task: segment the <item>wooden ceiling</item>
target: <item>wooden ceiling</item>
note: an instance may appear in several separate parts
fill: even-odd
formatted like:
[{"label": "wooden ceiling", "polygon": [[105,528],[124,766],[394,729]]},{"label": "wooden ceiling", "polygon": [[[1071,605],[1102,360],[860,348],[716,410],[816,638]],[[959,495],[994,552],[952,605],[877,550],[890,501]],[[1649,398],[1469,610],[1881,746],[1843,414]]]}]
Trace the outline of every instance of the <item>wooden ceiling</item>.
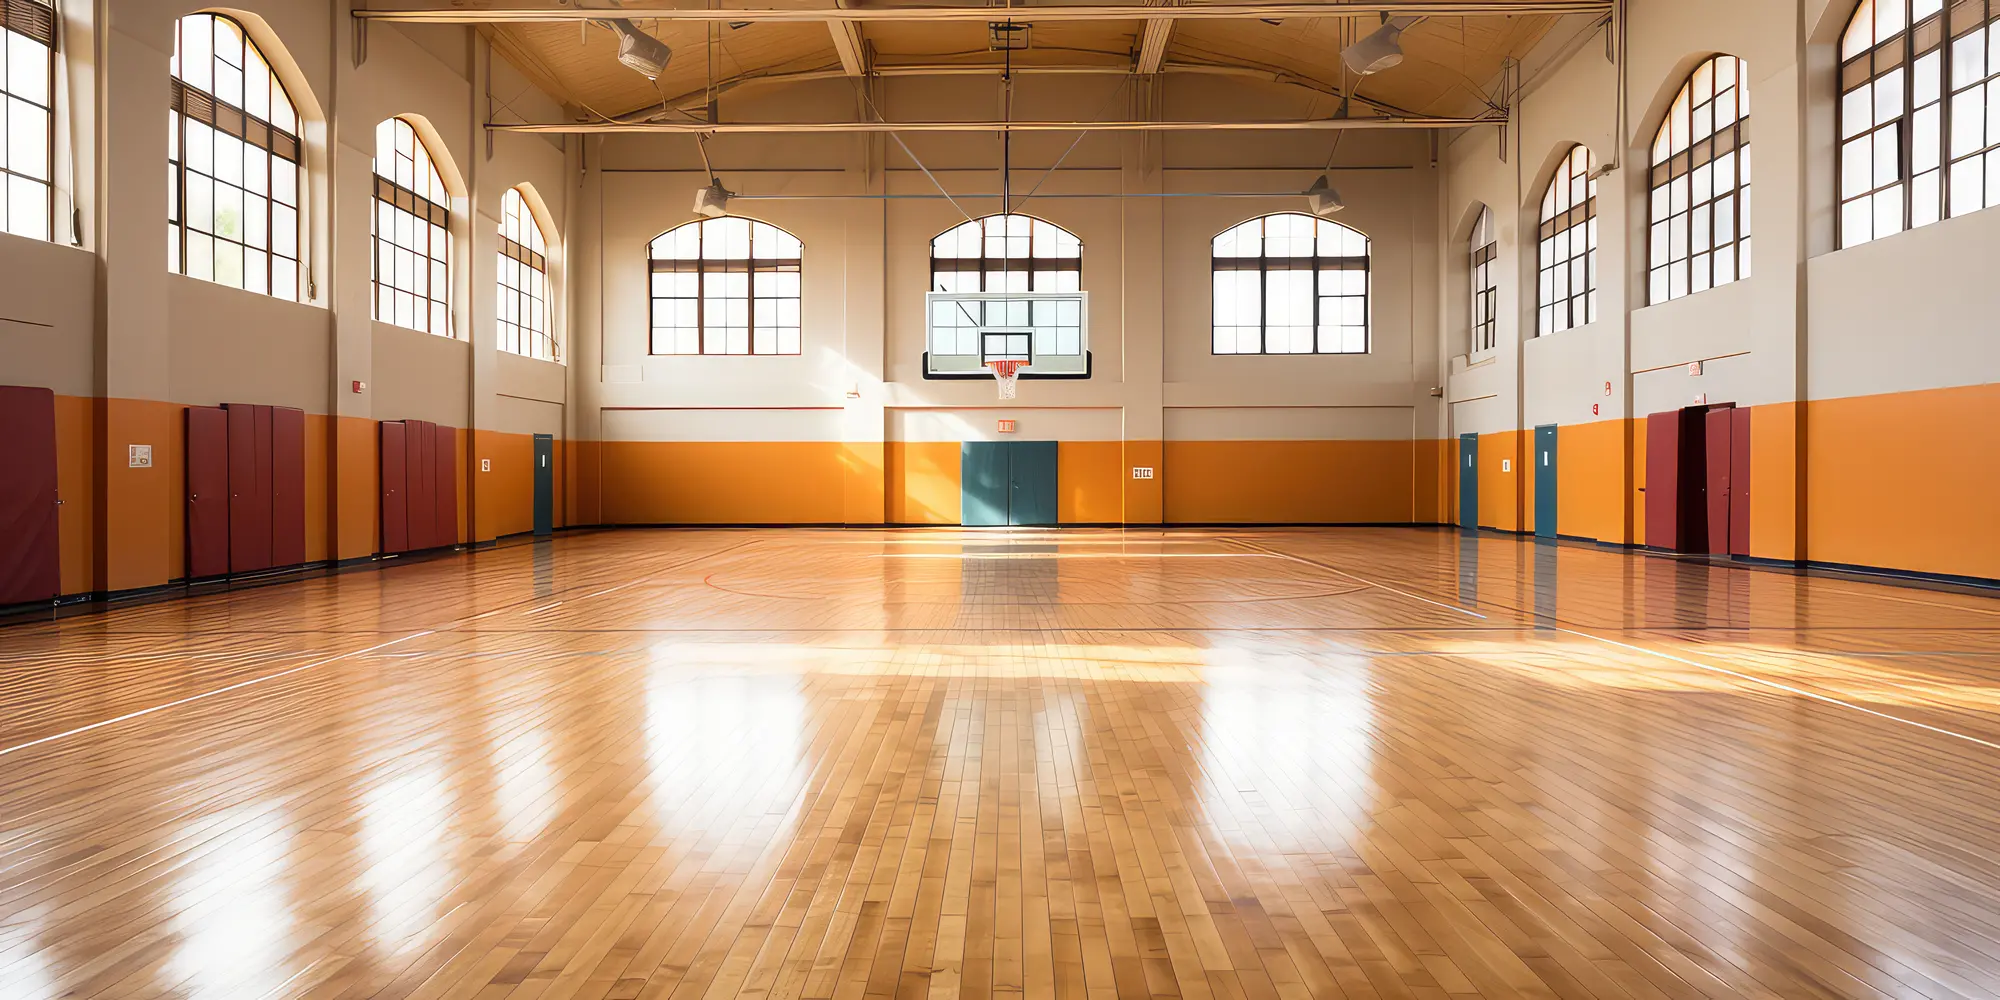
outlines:
[{"label": "wooden ceiling", "polygon": [[[1361,79],[1345,73],[1338,54],[1344,46],[1377,26],[1371,18],[1288,17],[1274,21],[1185,19],[1173,23],[1162,62],[1167,72],[1235,73],[1321,93],[1326,114],[1350,91],[1360,114],[1371,108],[1417,115],[1466,115],[1489,106],[1481,92],[1497,77],[1505,59],[1524,57],[1557,23],[1559,15],[1524,14],[1474,17],[1432,17],[1414,24],[1404,35],[1405,62],[1392,70]],[[762,22],[736,25],[640,18],[636,24],[673,48],[674,58],[656,83],[616,62],[617,37],[605,28],[579,22],[482,24],[500,53],[586,119],[641,114],[664,103],[698,112],[711,88],[723,93],[747,85],[767,86],[847,75],[833,37],[843,26],[809,22]],[[856,27],[873,66],[886,72],[956,71],[1000,65],[1003,53],[991,51],[984,22],[869,21]],[[1117,72],[1135,67],[1147,22],[1135,19],[1036,23],[1027,49],[1012,53],[1015,67]]]}]

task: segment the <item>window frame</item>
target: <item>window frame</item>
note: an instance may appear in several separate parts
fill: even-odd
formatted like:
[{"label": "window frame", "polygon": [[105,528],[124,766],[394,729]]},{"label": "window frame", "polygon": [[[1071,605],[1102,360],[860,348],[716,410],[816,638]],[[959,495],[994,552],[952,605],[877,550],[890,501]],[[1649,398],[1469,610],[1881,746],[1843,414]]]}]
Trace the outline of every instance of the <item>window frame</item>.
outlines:
[{"label": "window frame", "polygon": [[[19,35],[47,50],[46,106],[9,91],[5,78],[0,78],[0,105],[18,101],[40,110],[46,115],[43,178],[15,170],[0,156],[0,232],[53,243],[57,231],[55,174],[58,123],[57,106],[59,94],[56,86],[59,58],[58,40],[60,15],[53,5],[39,0],[0,0],[0,45],[7,45],[7,35]],[[16,233],[12,227],[11,194],[16,179],[45,188],[43,218],[45,223],[43,235]]]},{"label": "window frame", "polygon": [[[1593,164],[1588,146],[1577,144],[1563,157],[1542,198],[1537,233],[1537,337],[1588,325],[1597,318],[1597,253],[1599,241],[1597,218],[1597,180],[1591,176]],[[1559,238],[1582,229],[1583,249],[1577,251],[1574,235],[1570,239],[1571,253],[1560,260],[1553,259]],[[1552,302],[1554,278],[1559,269],[1570,272],[1569,294]],[[1557,194],[1566,181],[1572,194],[1570,207],[1559,209]],[[1584,285],[1580,295],[1574,282],[1576,261],[1583,261]],[[1574,198],[1575,184],[1585,185],[1581,202]],[[1583,303],[1583,319],[1575,316],[1579,298]]]},{"label": "window frame", "polygon": [[[559,364],[563,363],[561,345],[555,333],[552,311],[552,287],[548,279],[546,250],[549,238],[519,185],[503,192],[500,223],[497,229],[500,241],[495,284],[502,304],[510,293],[515,297],[516,315],[540,318],[540,329],[529,323],[507,320],[504,304],[496,309],[496,347],[503,352]],[[539,286],[539,290],[511,286],[506,279],[509,260],[525,269]],[[510,205],[519,207],[514,210],[516,225],[529,227],[527,232],[543,249],[519,242],[508,235]],[[516,343],[528,349],[518,350],[506,347],[506,337],[511,326]],[[547,357],[536,351],[545,345]]]},{"label": "window frame", "polygon": [[[779,225],[741,216],[727,216],[719,218],[697,219],[669,229],[648,241],[648,356],[685,357],[795,357],[803,355],[803,241]],[[795,350],[757,351],[757,310],[756,277],[760,273],[790,273],[800,275],[799,295],[800,311]],[[654,295],[653,276],[662,273],[691,273],[697,274],[695,289],[695,351],[659,351],[657,311],[662,301],[682,299],[686,297]],[[707,315],[709,275],[742,274],[746,276],[745,351],[709,350],[710,334]],[[745,246],[750,257],[705,259],[703,253],[709,226],[736,220],[750,226]],[[764,226],[799,244],[799,258],[757,258],[755,246],[758,226]],[[661,240],[690,226],[696,227],[696,250],[693,258],[655,257],[653,248]],[[782,347],[786,326],[772,326],[774,347]],[[763,296],[769,301],[782,301],[793,296]]]},{"label": "window frame", "polygon": [[[1211,314],[1210,347],[1212,356],[1365,356],[1372,353],[1372,239],[1356,228],[1300,212],[1275,212],[1238,222],[1211,239]],[[1273,260],[1281,262],[1280,271],[1307,271],[1312,275],[1311,306],[1313,351],[1271,351],[1269,343],[1269,279]],[[1214,275],[1223,271],[1257,271],[1258,275],[1258,351],[1216,351],[1216,308]],[[1359,270],[1362,274],[1362,349],[1355,351],[1321,349],[1321,304],[1326,298],[1353,298],[1344,294],[1329,296],[1320,293],[1320,275],[1325,272]],[[1349,255],[1333,256],[1319,255],[1317,232],[1314,238],[1315,253],[1310,257],[1270,257],[1268,223],[1272,218],[1299,217],[1318,225],[1329,224],[1361,237],[1364,251],[1359,257]],[[1258,234],[1259,254],[1255,257],[1222,257],[1215,253],[1217,241],[1251,222],[1264,223]],[[1328,266],[1327,262],[1340,262],[1340,266]],[[1359,268],[1350,265],[1359,260]]]},{"label": "window frame", "polygon": [[1469,311],[1469,354],[1477,354],[1495,349],[1498,343],[1498,279],[1495,266],[1497,259],[1497,238],[1494,234],[1490,207],[1482,206],[1468,242]]},{"label": "window frame", "polygon": [[[307,289],[303,249],[306,242],[305,190],[307,178],[301,137],[187,82],[170,70],[168,91],[171,138],[168,155],[172,199],[167,220],[170,231],[170,270],[174,273],[295,303]],[[274,239],[279,205],[275,190],[275,173],[267,169],[263,194],[252,192],[247,184],[221,179],[212,159],[208,181],[237,188],[244,194],[259,197],[264,201],[264,246],[254,247],[246,240],[232,239],[214,232],[199,233],[211,241],[234,244],[240,253],[256,251],[265,257],[262,288],[251,288],[246,280],[234,285],[216,279],[212,251],[209,277],[189,274],[187,196],[190,172],[187,137],[191,120],[241,141],[243,145],[263,151],[273,164],[288,163],[294,172],[293,204],[281,206],[293,211],[291,254],[278,254]],[[175,19],[175,58],[180,56],[187,22],[196,18],[209,19],[212,40],[214,20],[232,23],[247,55],[254,51],[271,76],[272,99],[282,99],[291,109],[294,122],[300,121],[296,103],[283,85],[269,59],[241,21],[223,12],[198,11]],[[289,297],[273,291],[280,259],[290,261],[294,270]],[[222,58],[210,42],[211,76],[214,62]],[[239,270],[239,278],[247,278],[248,271]]]},{"label": "window frame", "polygon": [[[1014,212],[987,215],[952,226],[931,239],[930,291],[943,292],[1005,292],[1011,289],[989,287],[991,274],[1028,273],[1028,291],[1080,291],[1084,246],[1082,240],[1066,228],[1049,220],[1023,213]],[[993,222],[1011,226],[1012,220],[1027,220],[1029,256],[989,256],[989,249],[995,236],[991,229]],[[980,225],[980,257],[939,257],[939,241],[971,223]],[[1077,250],[1075,257],[1041,256],[1035,253],[1033,230],[1035,223],[1051,227],[1059,236],[1075,242]],[[938,287],[940,273],[979,274],[979,287],[975,289],[949,289]],[[1077,274],[1076,289],[1037,288],[1039,275],[1073,273]],[[998,238],[1005,240],[1012,235],[1003,231]]]},{"label": "window frame", "polygon": [[[1748,161],[1751,139],[1746,63],[1733,55],[1718,52],[1697,65],[1677,92],[1655,134],[1648,171],[1647,252],[1647,304],[1657,305],[1751,277],[1751,214],[1746,207],[1752,188],[1752,173]],[[1723,61],[1728,59],[1733,82],[1723,90],[1733,91],[1731,105],[1735,114],[1727,127],[1713,126],[1716,98],[1724,91],[1715,89],[1716,74]],[[1727,197],[1732,238],[1718,243],[1713,224],[1715,205]],[[1734,173],[1732,186],[1717,194],[1712,167],[1727,156]],[[1719,283],[1714,278],[1714,259],[1719,249],[1729,249],[1733,276]],[[1706,248],[1697,252],[1694,246],[1694,221],[1706,212],[1710,217]],[[1694,176],[1705,168],[1709,169],[1710,187],[1707,198],[1696,202],[1691,193]],[[1673,209],[1674,185],[1685,178],[1691,190],[1685,208]],[[1695,260],[1702,257],[1709,270],[1706,283],[1697,288],[1694,281]],[[1704,70],[1709,74],[1709,97],[1696,101],[1693,95]],[[1673,129],[1677,122],[1687,127],[1687,145],[1676,150]],[[1710,131],[1696,137],[1694,122],[1706,108]],[[1674,266],[1682,265],[1685,285],[1677,294],[1672,288]],[[1683,237],[1684,252],[1677,259],[1671,251],[1675,234]],[[1665,260],[1661,255],[1660,241],[1666,241]]]},{"label": "window frame", "polygon": [[[440,204],[380,172],[384,152],[380,147],[381,124],[389,124],[411,132],[413,176],[415,167],[415,150],[422,149],[430,176],[441,193],[446,193],[437,157],[413,123],[399,115],[377,125],[378,142],[371,170],[373,181],[370,204],[371,232],[371,315],[376,322],[458,340],[452,295],[455,276],[452,264],[452,250],[455,243],[449,206]],[[416,253],[414,249],[396,244],[392,235],[381,232],[382,208],[386,206],[442,231],[445,256],[441,260],[433,252],[436,241],[432,239],[422,258],[427,272],[436,264],[444,265],[443,297],[439,297],[433,283],[426,276],[425,309],[416,314],[422,325],[400,324],[394,316],[382,316],[382,291],[385,286],[394,294],[418,295],[414,289],[399,288],[393,281],[384,286],[384,247]],[[436,306],[443,306],[444,330],[432,329],[431,322]],[[391,157],[401,155],[399,150],[391,148]]]},{"label": "window frame", "polygon": [[[1977,32],[1985,35],[1986,48],[2000,47],[1992,38],[2000,29],[2000,4],[1993,0],[1921,1],[1894,0],[1895,23],[1884,24],[1884,0],[1861,0],[1843,27],[1838,57],[1835,144],[1836,246],[1843,249],[2000,205],[2000,130],[1990,130],[1983,145],[1961,156],[1953,153],[1955,114],[1961,99],[1983,89],[1986,107],[1979,119],[1991,118],[1993,101],[2000,100],[2000,60],[1988,55],[1985,73],[1961,87],[1954,80],[1960,40]],[[1960,165],[1983,179],[1981,196],[1977,204],[1955,205]],[[1919,63],[1935,55],[1936,59],[1928,100],[1919,103]],[[1867,166],[1870,186],[1851,194],[1848,185],[1850,167]],[[1893,110],[1885,106],[1876,86],[1891,77],[1899,81]],[[1859,109],[1849,107],[1850,99],[1866,90],[1867,123],[1849,130]],[[1874,145],[1885,132],[1897,142],[1890,165],[1879,156]],[[1920,151],[1918,137],[1926,113],[1935,127],[1935,143]],[[1855,235],[1859,217],[1849,217],[1866,201],[1867,235]],[[1885,202],[1898,208],[1898,219],[1884,220],[1882,195],[1896,193]],[[1866,164],[1849,163],[1850,149],[1866,152]],[[1867,40],[1854,52],[1858,28],[1867,28]],[[1894,171],[1886,182],[1876,176],[1886,164]]]}]

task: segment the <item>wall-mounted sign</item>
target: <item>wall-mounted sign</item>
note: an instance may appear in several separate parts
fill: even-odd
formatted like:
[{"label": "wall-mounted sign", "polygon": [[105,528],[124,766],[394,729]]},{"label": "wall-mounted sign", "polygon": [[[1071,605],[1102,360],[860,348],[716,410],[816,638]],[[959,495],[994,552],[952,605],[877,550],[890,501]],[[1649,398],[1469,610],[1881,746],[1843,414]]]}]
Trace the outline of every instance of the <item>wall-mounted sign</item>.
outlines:
[{"label": "wall-mounted sign", "polygon": [[1132,478],[1136,480],[1141,479],[1149,480],[1154,478],[1154,469],[1151,467],[1132,467]]},{"label": "wall-mounted sign", "polygon": [[1015,433],[1017,428],[1015,419],[998,419],[998,433]]}]

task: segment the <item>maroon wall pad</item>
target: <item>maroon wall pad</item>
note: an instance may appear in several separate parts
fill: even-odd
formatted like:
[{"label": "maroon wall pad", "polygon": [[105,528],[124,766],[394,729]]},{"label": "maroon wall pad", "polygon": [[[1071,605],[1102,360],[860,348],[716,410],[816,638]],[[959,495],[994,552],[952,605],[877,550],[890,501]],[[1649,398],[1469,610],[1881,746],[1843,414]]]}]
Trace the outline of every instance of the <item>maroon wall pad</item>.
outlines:
[{"label": "maroon wall pad", "polygon": [[272,407],[272,562],[274,566],[294,566],[305,563],[305,423],[303,410],[287,407]]},{"label": "maroon wall pad", "polygon": [[430,456],[432,443],[429,425],[424,421],[408,420],[406,424],[406,482],[408,490],[408,544],[411,551],[427,549],[435,544],[432,538],[432,522],[434,518],[434,501],[431,487],[433,473]]},{"label": "maroon wall pad", "polygon": [[228,418],[223,408],[191,406],[185,410],[186,576],[197,579],[226,575],[230,570],[230,520]]},{"label": "maroon wall pad", "polygon": [[60,591],[56,440],[54,393],[47,388],[0,386],[0,539],[0,606],[53,600]]},{"label": "maroon wall pad", "polygon": [[408,548],[405,477],[405,427],[403,423],[385,421],[380,424],[380,450],[381,528],[380,551],[384,553],[404,552]]},{"label": "maroon wall pad", "polygon": [[255,417],[257,470],[256,475],[257,502],[253,508],[257,521],[256,536],[259,540],[258,558],[260,570],[275,566],[272,556],[273,478],[273,406],[257,404]]},{"label": "maroon wall pad", "polygon": [[460,540],[457,505],[457,466],[454,428],[446,426],[434,426],[435,510],[433,531],[438,545],[447,546],[457,544]]},{"label": "maroon wall pad", "polygon": [[1679,451],[1679,411],[1648,414],[1646,425],[1645,531],[1644,545],[1672,550],[1677,547],[1678,519],[1677,515]]},{"label": "maroon wall pad", "polygon": [[1731,484],[1731,501],[1728,551],[1733,554],[1750,555],[1750,486],[1751,408],[1739,407],[1732,411]]},{"label": "maroon wall pad", "polygon": [[230,573],[239,573],[259,570],[269,567],[269,530],[268,513],[260,517],[257,510],[260,501],[268,512],[268,493],[260,497],[258,479],[259,457],[256,406],[247,404],[226,404],[230,502],[229,509]]},{"label": "maroon wall pad", "polygon": [[1733,500],[1731,451],[1733,418],[1733,407],[1718,407],[1705,414],[1705,467],[1707,519],[1707,552],[1725,554],[1729,552],[1729,530]]}]

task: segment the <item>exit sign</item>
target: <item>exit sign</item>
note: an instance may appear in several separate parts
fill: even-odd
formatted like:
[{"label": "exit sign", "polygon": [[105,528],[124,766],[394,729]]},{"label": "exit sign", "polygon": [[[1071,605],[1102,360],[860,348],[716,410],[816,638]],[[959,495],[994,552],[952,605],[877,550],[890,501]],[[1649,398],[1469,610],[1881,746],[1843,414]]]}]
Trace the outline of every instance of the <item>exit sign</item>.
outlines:
[{"label": "exit sign", "polygon": [[998,433],[1016,433],[1016,421],[1013,419],[998,419]]}]

